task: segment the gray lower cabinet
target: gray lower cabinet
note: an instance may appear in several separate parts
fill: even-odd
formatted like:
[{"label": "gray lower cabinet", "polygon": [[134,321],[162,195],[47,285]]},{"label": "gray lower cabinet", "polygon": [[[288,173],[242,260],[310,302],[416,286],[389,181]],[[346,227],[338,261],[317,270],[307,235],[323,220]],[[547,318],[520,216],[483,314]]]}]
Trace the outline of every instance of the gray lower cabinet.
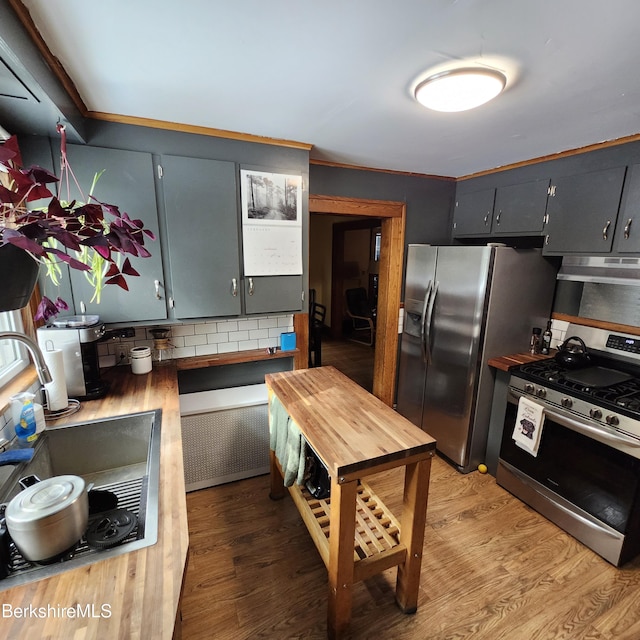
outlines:
[{"label": "gray lower cabinet", "polygon": [[180,319],[241,315],[240,253],[239,248],[236,167],[234,162],[163,155],[161,159],[161,175],[167,230],[166,241],[171,278],[171,296],[175,316]]},{"label": "gray lower cabinet", "polygon": [[496,190],[493,188],[457,195],[454,214],[453,231],[453,237],[475,237],[487,235],[491,236],[495,195]]},{"label": "gray lower cabinet", "polygon": [[631,165],[627,171],[621,205],[613,243],[613,254],[640,253],[640,165]]},{"label": "gray lower cabinet", "polygon": [[539,235],[543,232],[547,202],[547,198],[550,180],[544,179],[520,184],[516,184],[497,188],[494,209],[494,218],[492,228],[492,235],[498,236],[505,235],[513,236],[522,235]]},{"label": "gray lower cabinet", "polygon": [[[156,236],[157,240],[153,241],[145,237],[145,244],[152,256],[147,258],[130,257],[131,264],[139,273],[140,277],[127,277],[128,292],[116,285],[106,285],[103,289],[100,303],[91,300],[93,292],[83,273],[73,269],[69,270],[75,313],[99,314],[101,321],[110,323],[149,320],[162,320],[167,318],[167,309],[163,293],[164,281],[155,192],[152,156],[148,153],[86,146],[67,145],[67,153],[69,162],[81,188],[88,191],[81,195],[75,184],[70,184],[71,197],[83,201],[89,201],[89,190],[96,174],[103,171],[93,190],[93,196],[103,202],[117,205],[121,213],[125,212],[133,219],[140,219]],[[66,199],[66,186],[61,186],[61,198]]]},{"label": "gray lower cabinet", "polygon": [[611,252],[625,174],[626,167],[615,167],[610,169],[553,179],[547,206],[548,221],[545,227],[545,239],[543,253],[550,255],[577,253],[586,255],[607,253]]}]

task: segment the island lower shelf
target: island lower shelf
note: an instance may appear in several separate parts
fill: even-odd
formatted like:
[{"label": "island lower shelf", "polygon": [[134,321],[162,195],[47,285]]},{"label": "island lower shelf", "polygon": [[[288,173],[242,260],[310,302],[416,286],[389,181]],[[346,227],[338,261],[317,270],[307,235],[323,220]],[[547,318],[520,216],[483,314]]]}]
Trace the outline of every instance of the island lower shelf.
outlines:
[{"label": "island lower shelf", "polygon": [[[400,541],[400,526],[397,520],[367,483],[360,482],[356,491],[354,554],[354,582],[359,582],[387,569],[405,562],[406,548]],[[329,568],[330,498],[319,499],[312,496],[305,487],[297,485],[289,486],[289,491],[327,568]]]}]

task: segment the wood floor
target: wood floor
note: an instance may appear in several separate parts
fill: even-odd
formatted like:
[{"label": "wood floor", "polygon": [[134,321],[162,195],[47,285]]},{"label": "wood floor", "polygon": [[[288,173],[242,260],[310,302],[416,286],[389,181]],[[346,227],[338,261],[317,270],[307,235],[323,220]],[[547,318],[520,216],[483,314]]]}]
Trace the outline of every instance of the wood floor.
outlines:
[{"label": "wood floor", "polygon": [[[476,472],[463,476],[440,458],[435,458],[432,470],[418,611],[412,615],[403,615],[394,603],[395,568],[354,586],[353,610],[350,636],[352,640],[390,639],[445,640],[614,640],[640,639],[640,559],[618,570],[496,485],[494,477]],[[184,639],[189,640],[326,639],[327,572],[290,497],[276,502],[269,500],[268,476],[262,476],[188,494],[190,554],[182,607]],[[396,470],[370,478],[373,489],[397,515],[401,504],[402,473]]]},{"label": "wood floor", "polygon": [[354,341],[343,339],[334,339],[325,336],[322,341],[322,366],[332,365],[368,391],[372,392],[373,384],[374,347]]}]

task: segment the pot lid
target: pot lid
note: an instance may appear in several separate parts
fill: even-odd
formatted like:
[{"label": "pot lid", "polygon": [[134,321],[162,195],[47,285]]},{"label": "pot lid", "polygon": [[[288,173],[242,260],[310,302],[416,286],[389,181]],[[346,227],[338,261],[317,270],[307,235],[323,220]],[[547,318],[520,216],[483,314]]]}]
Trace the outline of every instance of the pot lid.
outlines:
[{"label": "pot lid", "polygon": [[49,518],[61,512],[78,500],[85,490],[85,482],[81,477],[72,475],[64,475],[42,480],[22,491],[13,498],[7,507],[5,516],[9,524],[13,526],[26,526],[34,522]]}]

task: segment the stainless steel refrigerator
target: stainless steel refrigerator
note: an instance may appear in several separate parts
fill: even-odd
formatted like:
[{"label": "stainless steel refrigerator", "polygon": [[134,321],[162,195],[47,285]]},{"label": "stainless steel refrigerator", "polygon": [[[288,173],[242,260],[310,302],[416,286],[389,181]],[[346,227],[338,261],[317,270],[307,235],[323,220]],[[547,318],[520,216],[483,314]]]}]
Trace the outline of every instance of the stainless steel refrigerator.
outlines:
[{"label": "stainless steel refrigerator", "polygon": [[519,250],[501,246],[447,246],[409,245],[404,296],[404,319],[398,377],[397,410],[437,440],[437,449],[463,473],[474,470],[484,459],[488,434],[495,373],[486,363],[492,357],[528,351],[533,326],[545,328],[551,312],[557,268],[543,257],[538,249]]}]

